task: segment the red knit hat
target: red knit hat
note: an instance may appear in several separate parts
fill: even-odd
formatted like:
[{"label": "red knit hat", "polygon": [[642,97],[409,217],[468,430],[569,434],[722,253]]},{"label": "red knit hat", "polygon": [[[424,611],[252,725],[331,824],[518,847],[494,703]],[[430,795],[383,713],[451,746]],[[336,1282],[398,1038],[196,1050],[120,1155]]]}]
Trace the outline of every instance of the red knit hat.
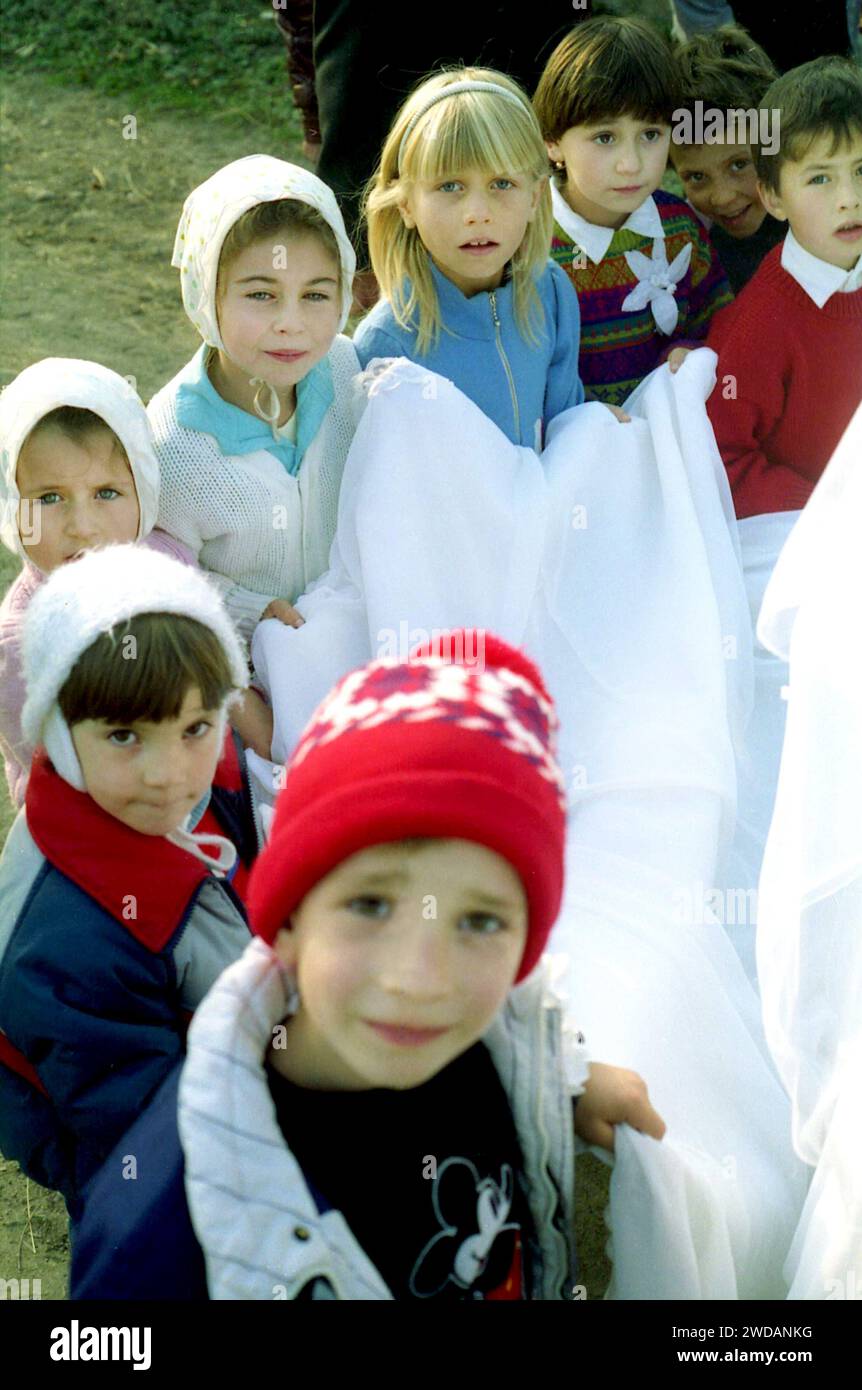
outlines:
[{"label": "red knit hat", "polygon": [[344,859],[373,845],[416,837],[469,839],[502,855],[520,875],[529,902],[528,936],[517,979],[524,979],[538,962],[559,909],[563,886],[565,787],[555,756],[556,714],[539,672],[523,654],[494,637],[473,630],[446,632],[406,660],[378,659],[342,679],[315,712],[298,743],[277,803],[270,839],[251,874],[248,902],[252,930],[271,943],[305,895]]}]

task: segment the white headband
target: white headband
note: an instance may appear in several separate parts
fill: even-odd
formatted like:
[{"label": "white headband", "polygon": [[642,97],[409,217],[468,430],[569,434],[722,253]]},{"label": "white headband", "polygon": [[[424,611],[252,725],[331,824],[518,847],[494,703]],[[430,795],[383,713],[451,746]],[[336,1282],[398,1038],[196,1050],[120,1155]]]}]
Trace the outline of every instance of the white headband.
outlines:
[{"label": "white headband", "polygon": [[410,120],[400,142],[398,156],[398,173],[401,171],[405,146],[407,141],[420,120],[434,104],[452,95],[464,92],[481,91],[493,92],[504,97],[518,105],[523,109],[528,109],[522,99],[510,90],[497,83],[478,80],[462,80],[446,86],[427,99]]}]

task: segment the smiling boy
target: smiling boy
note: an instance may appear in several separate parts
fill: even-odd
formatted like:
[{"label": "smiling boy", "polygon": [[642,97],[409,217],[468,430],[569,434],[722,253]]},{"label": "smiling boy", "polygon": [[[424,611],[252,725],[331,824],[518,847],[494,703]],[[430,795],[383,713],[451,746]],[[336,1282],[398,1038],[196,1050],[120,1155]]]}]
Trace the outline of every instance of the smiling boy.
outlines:
[{"label": "smiling boy", "polygon": [[561,902],[565,819],[563,781],[554,753],[555,712],[539,673],[523,654],[486,635],[482,667],[448,662],[434,646],[404,662],[380,659],[343,678],[315,712],[295,750],[250,894],[254,941],[203,1002],[190,1031],[188,1058],[126,1140],[154,1176],[130,1193],[115,1153],[92,1184],[73,1251],[72,1297],[360,1300],[552,1300],[572,1298],[574,1133],[612,1149],[614,1123],[627,1122],[660,1139],[665,1129],[635,1073],[588,1063],[539,962]]},{"label": "smiling boy", "polygon": [[738,518],[797,510],[805,505],[862,396],[862,73],[846,59],[818,59],[781,76],[764,94],[763,105],[780,113],[781,147],[771,155],[755,146],[760,196],[771,215],[790,226],[782,245],[772,250],[736,302],[716,320],[708,342],[719,354],[717,382],[707,406],[731,485]]},{"label": "smiling boy", "polygon": [[[721,138],[724,133],[731,137],[752,118],[758,129],[769,122],[758,122],[763,94],[778,75],[768,55],[737,25],[724,25],[711,32],[697,35],[677,49],[675,55],[680,75],[681,91],[670,148],[670,158],[690,203],[707,222],[711,239],[736,294],[753,275],[765,255],[785,236],[782,224],[768,212],[758,193],[758,178],[750,145]],[[680,138],[686,134],[685,116],[699,109],[720,117],[715,139],[702,142]]]}]

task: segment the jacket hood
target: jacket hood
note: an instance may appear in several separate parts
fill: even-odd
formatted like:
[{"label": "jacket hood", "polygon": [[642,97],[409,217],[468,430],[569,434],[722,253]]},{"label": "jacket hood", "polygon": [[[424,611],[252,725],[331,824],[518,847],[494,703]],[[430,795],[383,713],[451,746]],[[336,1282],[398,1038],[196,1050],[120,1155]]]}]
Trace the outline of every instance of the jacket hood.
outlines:
[{"label": "jacket hood", "polygon": [[216,315],[216,287],[219,258],[227,233],[245,211],[260,203],[290,198],[308,204],[320,213],[335,234],[340,259],[342,308],[339,329],[343,330],[350,312],[356,258],[333,192],[319,178],[298,166],[267,155],[249,155],[224,167],[191,192],[185,201],[176,236],[172,264],[180,270],[183,302],[187,315],[208,345],[224,351]]},{"label": "jacket hood", "polygon": [[26,560],[26,553],[20,539],[17,516],[20,498],[16,477],[19,453],[28,435],[40,419],[62,405],[92,410],[112,429],[126,452],[132,470],[140,511],[137,539],[145,537],[156,524],[159,500],[159,471],[145,408],[137,393],[126,379],[100,364],[79,359],[47,358],[26,368],[0,393],[0,539],[9,550]]}]

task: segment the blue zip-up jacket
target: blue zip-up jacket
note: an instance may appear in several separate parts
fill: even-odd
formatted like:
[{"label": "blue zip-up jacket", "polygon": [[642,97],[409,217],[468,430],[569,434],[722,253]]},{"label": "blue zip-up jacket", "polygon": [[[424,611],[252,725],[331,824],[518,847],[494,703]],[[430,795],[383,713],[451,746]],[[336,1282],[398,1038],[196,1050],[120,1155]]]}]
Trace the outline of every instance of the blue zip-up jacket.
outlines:
[{"label": "blue zip-up jacket", "polygon": [[405,357],[454,382],[501,430],[513,443],[541,450],[547,425],[561,412],[584,401],[584,392],[578,369],[580,318],[577,294],[562,269],[550,260],[537,278],[536,287],[546,319],[534,347],[522,335],[515,320],[512,280],[493,291],[484,291],[468,298],[431,263],[431,271],[439,299],[443,324],[437,346],[421,355],[416,349],[416,328],[401,328],[388,301],[379,301],[357,328],[353,341],[363,369],[373,357]]}]

